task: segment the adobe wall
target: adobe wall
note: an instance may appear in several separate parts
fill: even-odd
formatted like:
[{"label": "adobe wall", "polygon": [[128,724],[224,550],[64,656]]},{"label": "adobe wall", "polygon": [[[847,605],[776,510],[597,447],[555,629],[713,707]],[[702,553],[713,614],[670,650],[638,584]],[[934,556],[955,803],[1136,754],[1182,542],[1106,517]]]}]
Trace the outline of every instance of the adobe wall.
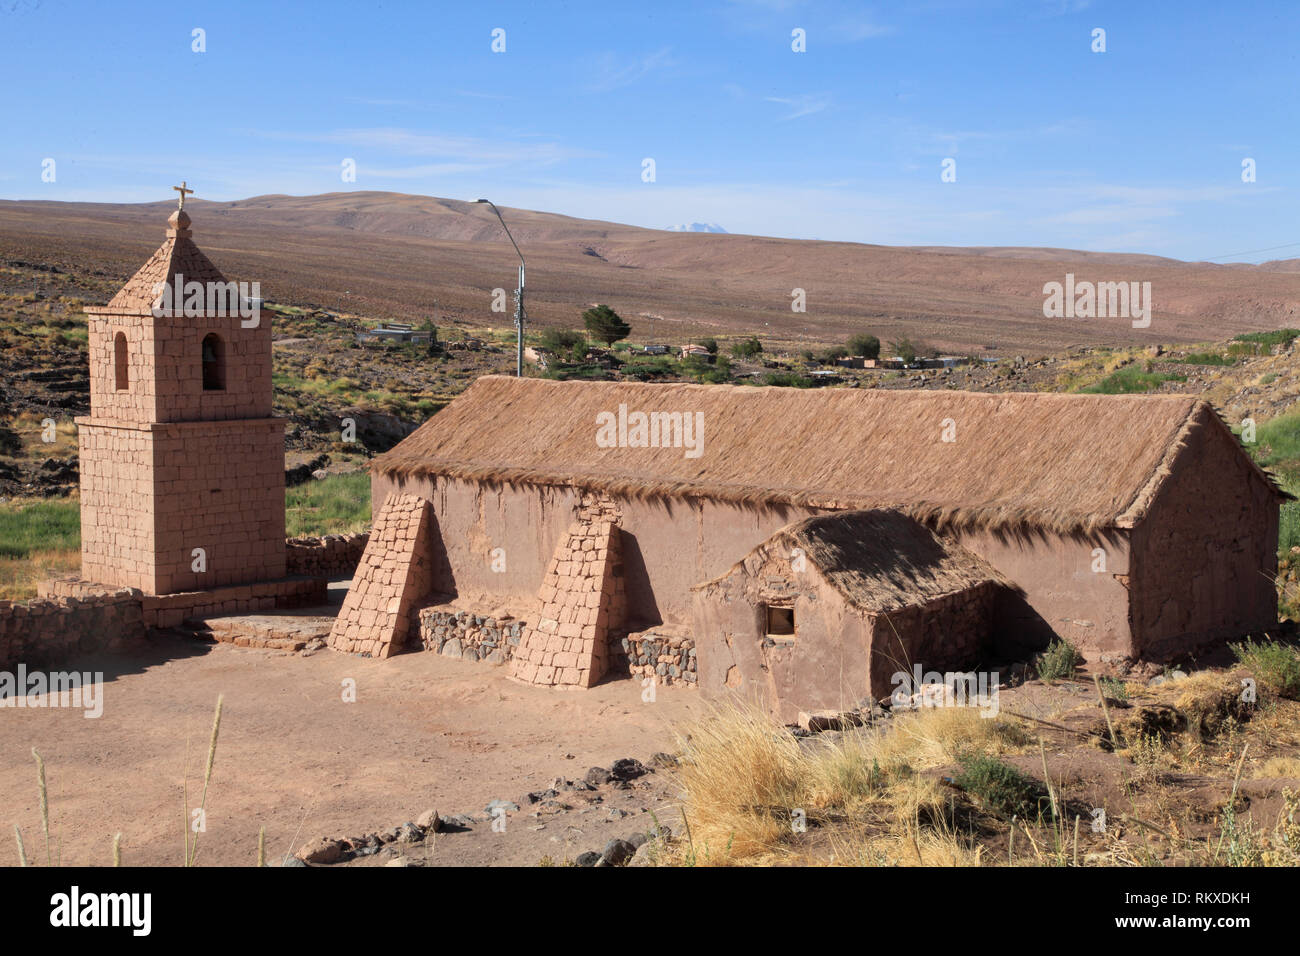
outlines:
[{"label": "adobe wall", "polygon": [[1276,573],[1279,502],[1235,446],[1236,440],[1215,425],[1195,431],[1172,465],[1173,471],[1134,533],[1133,605],[1134,629],[1143,656],[1166,661],[1190,651],[1277,625]]},{"label": "adobe wall", "polygon": [[[783,722],[793,722],[801,710],[852,710],[869,692],[872,631],[869,619],[850,605],[811,568],[795,574],[786,556],[772,555],[696,591],[693,599],[699,688],[713,697],[730,693],[759,704]],[[791,644],[767,638],[760,606],[763,602],[792,604],[797,638]]]},{"label": "adobe wall", "polygon": [[[157,398],[153,373],[156,347],[154,328],[155,320],[150,316],[128,315],[105,315],[87,312],[91,415],[101,419],[146,422],[156,419]],[[125,336],[127,351],[128,389],[116,389],[116,364],[115,339],[118,332]]]},{"label": "adobe wall", "polygon": [[[572,488],[496,488],[449,479],[413,479],[400,484],[378,473],[372,477],[372,507],[377,510],[390,492],[417,494],[433,502],[445,554],[436,556],[439,569],[434,589],[476,603],[536,611],[538,591],[554,551],[577,514],[580,492]],[[664,623],[690,625],[692,586],[725,572],[738,559],[784,525],[819,512],[793,508],[750,508],[709,502],[617,500],[630,626]]]},{"label": "adobe wall", "polygon": [[923,674],[933,672],[968,671],[989,657],[996,629],[995,612],[1003,589],[993,583],[985,583],[966,591],[937,599],[921,607],[912,607],[876,617],[872,629],[871,696],[877,702],[889,696],[900,686],[893,678],[899,672],[912,672],[919,666]]},{"label": "adobe wall", "polygon": [[0,670],[11,671],[19,662],[31,668],[58,668],[79,655],[104,650],[118,650],[143,637],[145,633],[140,594],[124,589],[118,592],[84,597],[45,598],[19,603],[0,601]]},{"label": "adobe wall", "polygon": [[[1129,617],[1129,543],[1125,532],[1079,539],[1052,535],[982,532],[956,534],[958,543],[983,558],[1026,593],[1023,599],[1008,595],[998,598],[996,650],[1009,657],[1018,657],[1046,646],[1053,638],[1065,638],[1081,650],[1091,660],[1102,655],[1135,656]],[[1101,548],[1102,556],[1093,553]]]}]

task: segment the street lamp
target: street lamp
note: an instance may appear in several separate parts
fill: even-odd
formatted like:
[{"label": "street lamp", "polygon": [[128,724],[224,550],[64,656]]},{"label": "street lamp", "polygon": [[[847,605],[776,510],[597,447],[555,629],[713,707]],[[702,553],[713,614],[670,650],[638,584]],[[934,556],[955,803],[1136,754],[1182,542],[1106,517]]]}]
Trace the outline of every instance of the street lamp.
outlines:
[{"label": "street lamp", "polygon": [[518,272],[518,287],[516,291],[516,299],[515,322],[517,330],[517,377],[522,377],[523,369],[524,336],[525,314],[524,309],[525,265],[524,258],[496,206],[487,199],[476,199],[473,203],[489,205],[499,220],[520,259],[520,264]]}]

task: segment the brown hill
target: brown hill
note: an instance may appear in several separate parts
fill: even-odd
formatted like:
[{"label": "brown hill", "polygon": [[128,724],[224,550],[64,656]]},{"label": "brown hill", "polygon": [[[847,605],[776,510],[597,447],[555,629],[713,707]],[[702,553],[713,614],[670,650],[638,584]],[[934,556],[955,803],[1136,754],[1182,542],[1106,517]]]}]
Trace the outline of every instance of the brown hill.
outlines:
[{"label": "brown hill", "polygon": [[[1079,344],[1201,341],[1300,323],[1300,280],[1295,259],[1256,266],[1182,262],[1153,256],[1026,248],[894,247],[723,234],[677,233],[508,208],[504,213],[528,261],[529,316],[535,323],[577,327],[581,310],[596,301],[609,303],[634,325],[634,338],[676,342],[701,335],[757,334],[761,338],[828,343],[868,330],[886,341],[904,335],[953,351],[1048,351]],[[378,192],[353,192],[304,197],[272,195],[225,203],[189,200],[197,242],[230,278],[260,282],[266,299],[416,321],[434,315],[487,324],[508,324],[509,317],[490,312],[492,288],[514,289],[516,259],[488,208],[454,200]],[[0,258],[75,266],[124,281],[156,248],[173,203],[113,204],[4,201],[0,203]],[[1063,281],[1067,272],[1084,281],[1151,281],[1155,315],[1149,329],[1135,331],[1127,319],[1050,319],[1043,316],[1043,283]],[[791,312],[791,292],[798,287],[806,291],[807,313]]]}]

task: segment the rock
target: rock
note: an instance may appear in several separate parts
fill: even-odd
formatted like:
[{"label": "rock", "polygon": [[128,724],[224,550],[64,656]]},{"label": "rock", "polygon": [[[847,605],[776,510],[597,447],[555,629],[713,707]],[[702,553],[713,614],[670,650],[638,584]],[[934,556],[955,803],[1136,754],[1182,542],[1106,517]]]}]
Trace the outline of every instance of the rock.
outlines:
[{"label": "rock", "polygon": [[301,847],[295,856],[304,863],[321,864],[330,864],[336,862],[342,857],[344,849],[344,843],[339,840],[323,837]]},{"label": "rock", "polygon": [[638,849],[650,839],[649,834],[639,831],[632,834],[626,838],[628,842]]},{"label": "rock", "polygon": [[617,780],[624,781],[631,780],[646,774],[649,770],[639,761],[632,758],[623,758],[614,762],[610,772],[612,777]]},{"label": "rock", "polygon": [[307,867],[306,863],[296,857],[287,857],[281,864],[282,867]]},{"label": "rock", "polygon": [[614,777],[610,771],[600,767],[591,767],[585,776],[585,783],[590,787],[596,787],[609,782]]},{"label": "rock", "polygon": [[850,712],[824,711],[811,712],[813,713],[802,712],[798,713],[798,724],[801,729],[810,733],[818,733],[829,730],[841,731],[863,724],[862,718],[856,713]]},{"label": "rock", "polygon": [[610,808],[608,815],[609,819],[621,819],[629,815],[626,811],[618,808]]},{"label": "rock", "polygon": [[385,867],[413,867],[423,865],[412,858],[398,856],[384,864]]},{"label": "rock", "polygon": [[461,641],[457,638],[452,638],[445,643],[441,651],[443,655],[459,659],[462,655],[462,646]]},{"label": "rock", "polygon": [[651,755],[650,761],[651,765],[658,768],[669,768],[677,766],[678,760],[675,756],[662,752],[657,752]]},{"label": "rock", "polygon": [[417,843],[422,841],[424,837],[423,829],[413,822],[408,822],[399,827],[399,832],[398,841],[406,843]]},{"label": "rock", "polygon": [[417,818],[416,825],[430,832],[437,832],[441,825],[441,820],[437,811],[432,809],[426,811]]},{"label": "rock", "polygon": [[637,850],[629,841],[618,838],[614,838],[607,843],[601,856],[601,862],[608,866],[621,866],[628,862]]},{"label": "rock", "polygon": [[520,811],[520,806],[514,802],[498,799],[494,799],[484,808],[484,812],[491,816],[496,816],[498,808],[503,811],[512,813]]},{"label": "rock", "polygon": [[580,854],[574,861],[575,865],[579,867],[593,867],[601,860],[601,855],[591,851]]}]

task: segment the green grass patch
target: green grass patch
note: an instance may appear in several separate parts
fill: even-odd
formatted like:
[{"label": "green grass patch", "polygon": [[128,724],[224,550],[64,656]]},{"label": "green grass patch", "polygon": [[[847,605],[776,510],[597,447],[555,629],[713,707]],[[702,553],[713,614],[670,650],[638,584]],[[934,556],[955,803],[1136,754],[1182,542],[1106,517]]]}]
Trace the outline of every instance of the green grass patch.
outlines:
[{"label": "green grass patch", "polygon": [[1171,359],[1170,362],[1203,366],[1230,366],[1235,364],[1236,359],[1220,353],[1202,352],[1198,353],[1192,353],[1180,359]]},{"label": "green grass patch", "polygon": [[286,489],[286,530],[289,537],[363,531],[371,524],[370,476],[365,470],[329,476],[319,481],[312,481]]},{"label": "green grass patch", "polygon": [[19,505],[0,506],[0,557],[26,559],[36,552],[80,549],[80,506],[77,500],[51,500]]},{"label": "green grass patch", "polygon": [[1298,337],[1300,337],[1300,330],[1291,328],[1284,328],[1278,330],[1239,334],[1233,338],[1233,342],[1247,343],[1259,347],[1255,354],[1269,351],[1276,346],[1287,346]]},{"label": "green grass patch", "polygon": [[1148,372],[1138,365],[1131,365],[1120,369],[1092,384],[1078,390],[1083,393],[1102,394],[1130,394],[1154,391],[1167,381],[1185,381],[1187,376],[1171,373]]}]

